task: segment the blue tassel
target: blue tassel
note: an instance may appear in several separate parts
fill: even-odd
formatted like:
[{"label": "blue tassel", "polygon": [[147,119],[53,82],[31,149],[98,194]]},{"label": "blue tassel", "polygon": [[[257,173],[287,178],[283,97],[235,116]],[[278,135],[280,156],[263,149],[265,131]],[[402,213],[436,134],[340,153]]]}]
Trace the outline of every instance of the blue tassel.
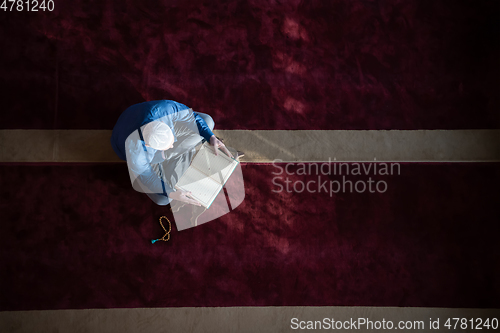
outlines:
[{"label": "blue tassel", "polygon": [[159,240],[151,240],[152,245],[153,244]]}]

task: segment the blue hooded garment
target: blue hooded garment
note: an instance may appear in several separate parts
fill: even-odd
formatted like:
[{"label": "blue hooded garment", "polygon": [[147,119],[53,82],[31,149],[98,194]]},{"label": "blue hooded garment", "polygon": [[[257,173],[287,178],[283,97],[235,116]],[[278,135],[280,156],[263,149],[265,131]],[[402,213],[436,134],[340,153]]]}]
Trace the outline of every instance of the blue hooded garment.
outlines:
[{"label": "blue hooded garment", "polygon": [[[126,109],[120,116],[113,129],[111,140],[112,147],[120,159],[126,161],[125,142],[129,135],[143,126],[155,120],[165,117],[169,118],[168,116],[183,110],[189,109],[186,105],[170,100],[153,101],[145,102],[133,105]],[[195,112],[194,113],[200,135],[208,142],[213,133],[203,119]],[[172,128],[172,124],[167,124]]]},{"label": "blue hooded garment", "polygon": [[[196,126],[194,127],[205,140],[209,141],[213,133],[205,122],[196,112],[192,112],[192,116],[188,116],[188,113],[179,111],[185,111],[190,109],[186,106],[177,102],[169,100],[161,100],[140,103],[133,105],[125,110],[120,116],[113,130],[111,138],[111,144],[114,150],[120,159],[127,161],[133,187],[140,192],[162,194],[166,196],[173,191],[173,184],[168,185],[163,182],[153,170],[151,164],[161,162],[161,152],[149,147],[146,147],[138,129],[151,122],[160,119],[169,126],[174,134],[174,143],[178,141],[174,128],[174,119],[178,124],[184,121],[186,126],[181,126],[181,128],[192,127],[195,120]],[[186,163],[190,161],[183,161]],[[178,167],[177,170],[182,169]]]}]

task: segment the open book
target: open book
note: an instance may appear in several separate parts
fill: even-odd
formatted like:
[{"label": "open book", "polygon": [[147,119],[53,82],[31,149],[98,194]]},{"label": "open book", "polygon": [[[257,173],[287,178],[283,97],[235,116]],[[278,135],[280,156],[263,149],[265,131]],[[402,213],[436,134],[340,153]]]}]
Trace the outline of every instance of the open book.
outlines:
[{"label": "open book", "polygon": [[201,203],[200,204],[208,209],[219,193],[239,163],[236,159],[230,157],[220,151],[215,155],[214,147],[205,142],[201,147],[191,162],[190,166],[180,178],[175,187],[185,191],[191,192],[191,197]]}]

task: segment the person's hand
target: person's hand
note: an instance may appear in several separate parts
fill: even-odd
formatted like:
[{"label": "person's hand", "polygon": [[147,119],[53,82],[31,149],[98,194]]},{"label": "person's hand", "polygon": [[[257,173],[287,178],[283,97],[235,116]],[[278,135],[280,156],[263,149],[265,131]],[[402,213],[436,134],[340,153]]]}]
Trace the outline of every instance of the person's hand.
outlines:
[{"label": "person's hand", "polygon": [[230,157],[233,158],[233,156],[229,151],[225,145],[218,139],[217,139],[215,135],[214,135],[210,137],[210,143],[213,147],[214,145],[215,155],[218,155],[218,150],[219,148]]},{"label": "person's hand", "polygon": [[197,201],[194,199],[187,197],[192,193],[181,190],[176,190],[178,191],[172,192],[168,195],[171,199],[180,201],[184,202],[198,206],[201,206],[201,204]]}]

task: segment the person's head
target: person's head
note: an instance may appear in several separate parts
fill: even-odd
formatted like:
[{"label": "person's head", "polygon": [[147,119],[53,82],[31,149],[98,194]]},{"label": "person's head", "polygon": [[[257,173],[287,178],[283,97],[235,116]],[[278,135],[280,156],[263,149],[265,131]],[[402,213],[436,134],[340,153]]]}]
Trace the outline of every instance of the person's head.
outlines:
[{"label": "person's head", "polygon": [[166,150],[173,147],[174,140],[174,136],[170,127],[166,124],[160,121],[153,121],[144,126],[143,131],[142,129],[143,136],[146,146],[150,147],[157,150]]}]

